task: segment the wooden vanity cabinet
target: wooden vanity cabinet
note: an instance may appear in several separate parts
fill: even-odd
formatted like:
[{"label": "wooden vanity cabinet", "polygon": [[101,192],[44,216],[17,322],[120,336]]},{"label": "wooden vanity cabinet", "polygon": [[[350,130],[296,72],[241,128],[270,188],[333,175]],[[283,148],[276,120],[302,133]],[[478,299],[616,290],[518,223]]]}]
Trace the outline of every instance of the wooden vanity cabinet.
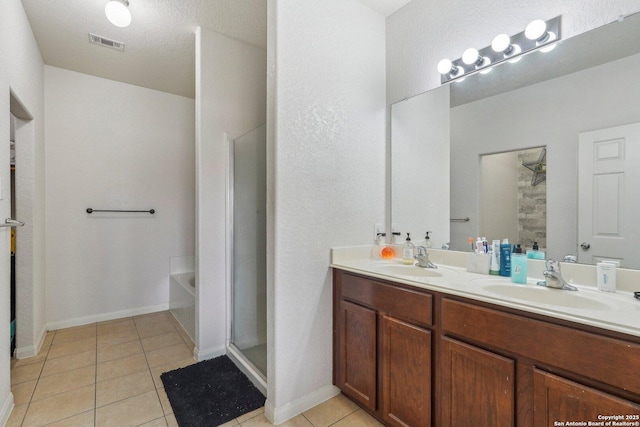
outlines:
[{"label": "wooden vanity cabinet", "polygon": [[515,401],[516,390],[515,385],[515,361],[485,350],[446,337],[441,339],[441,386],[439,396],[442,426],[451,427],[476,426],[480,425],[489,426],[513,426],[516,412]]},{"label": "wooden vanity cabinet", "polygon": [[597,423],[602,415],[620,415],[623,421],[640,423],[640,338],[468,299],[334,270],[334,383],[347,395],[389,426],[501,426],[536,427],[559,426],[568,421]]},{"label": "wooden vanity cabinet", "polygon": [[335,270],[334,275],[334,367],[334,383],[347,395],[389,426],[431,426],[432,385],[431,372],[432,334],[430,330],[432,297],[428,293]]}]

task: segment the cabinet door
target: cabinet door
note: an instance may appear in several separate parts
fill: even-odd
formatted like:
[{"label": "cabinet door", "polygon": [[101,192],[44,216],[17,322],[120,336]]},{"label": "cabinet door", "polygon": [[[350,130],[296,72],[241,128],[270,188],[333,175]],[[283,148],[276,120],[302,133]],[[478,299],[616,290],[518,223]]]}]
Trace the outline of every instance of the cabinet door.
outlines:
[{"label": "cabinet door", "polygon": [[442,355],[441,408],[442,426],[461,427],[467,426],[474,427],[479,425],[500,427],[513,426],[515,422],[515,364],[513,360],[501,356],[448,338],[442,337]]},{"label": "cabinet door", "polygon": [[619,416],[623,418],[616,420],[635,423],[640,421],[640,405],[614,396],[558,376],[534,369],[534,426],[557,426],[569,422],[599,423],[603,421],[602,416]]},{"label": "cabinet door", "polygon": [[341,300],[339,310],[339,320],[337,342],[338,349],[336,365],[337,373],[337,386],[347,395],[372,410],[376,410],[376,395],[377,381],[376,368],[377,324],[375,311]]},{"label": "cabinet door", "polygon": [[384,315],[382,322],[382,329],[383,353],[381,358],[382,368],[382,415],[387,425],[398,426],[426,427],[431,425],[431,335],[429,331]]}]

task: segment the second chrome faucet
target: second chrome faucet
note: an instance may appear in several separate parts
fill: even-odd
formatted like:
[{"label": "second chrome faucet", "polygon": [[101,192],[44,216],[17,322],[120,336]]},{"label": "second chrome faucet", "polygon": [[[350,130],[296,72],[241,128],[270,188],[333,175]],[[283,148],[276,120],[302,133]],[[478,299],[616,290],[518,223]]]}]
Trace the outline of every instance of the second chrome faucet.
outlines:
[{"label": "second chrome faucet", "polygon": [[426,268],[437,268],[437,266],[430,261],[428,255],[426,247],[422,246],[418,246],[416,249],[417,253],[414,257],[417,261],[416,266]]}]

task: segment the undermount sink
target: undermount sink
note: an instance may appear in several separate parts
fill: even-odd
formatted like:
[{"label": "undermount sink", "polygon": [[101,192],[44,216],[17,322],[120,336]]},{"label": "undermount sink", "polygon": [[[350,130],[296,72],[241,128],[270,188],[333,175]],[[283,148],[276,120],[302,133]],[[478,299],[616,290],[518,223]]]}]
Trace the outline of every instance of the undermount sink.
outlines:
[{"label": "undermount sink", "polygon": [[579,292],[554,289],[541,286],[531,285],[501,284],[486,285],[483,289],[489,293],[499,296],[532,302],[565,307],[596,310],[609,310],[613,308],[610,305],[583,295]]},{"label": "undermount sink", "polygon": [[414,265],[381,265],[375,267],[373,270],[381,274],[392,275],[404,276],[421,277],[440,277],[443,275],[436,269],[418,267]]}]

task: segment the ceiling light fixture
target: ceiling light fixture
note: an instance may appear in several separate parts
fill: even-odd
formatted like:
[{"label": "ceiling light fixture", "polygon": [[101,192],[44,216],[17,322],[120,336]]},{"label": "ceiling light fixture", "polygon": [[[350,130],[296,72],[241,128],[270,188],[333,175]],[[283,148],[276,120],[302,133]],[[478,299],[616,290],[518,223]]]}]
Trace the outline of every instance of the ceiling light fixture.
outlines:
[{"label": "ceiling light fixture", "polygon": [[449,75],[453,78],[458,77],[464,74],[464,69],[459,66],[454,66],[452,62],[448,59],[443,59],[438,63],[437,68],[439,73],[445,75]]},{"label": "ceiling light fixture", "polygon": [[109,21],[114,25],[120,27],[127,27],[131,22],[131,14],[128,8],[129,4],[129,0],[110,0],[105,7],[105,13]]},{"label": "ceiling light fixture", "polygon": [[537,50],[545,52],[552,50],[560,38],[560,16],[547,20],[534,20],[528,25],[525,30],[510,37],[506,34],[500,34],[493,39],[491,45],[479,50],[472,48],[466,50],[460,59],[452,60],[443,60],[438,63],[438,70],[441,75],[441,84],[478,72],[484,74],[492,70],[493,65],[507,61],[511,63],[518,62],[524,54]]}]

